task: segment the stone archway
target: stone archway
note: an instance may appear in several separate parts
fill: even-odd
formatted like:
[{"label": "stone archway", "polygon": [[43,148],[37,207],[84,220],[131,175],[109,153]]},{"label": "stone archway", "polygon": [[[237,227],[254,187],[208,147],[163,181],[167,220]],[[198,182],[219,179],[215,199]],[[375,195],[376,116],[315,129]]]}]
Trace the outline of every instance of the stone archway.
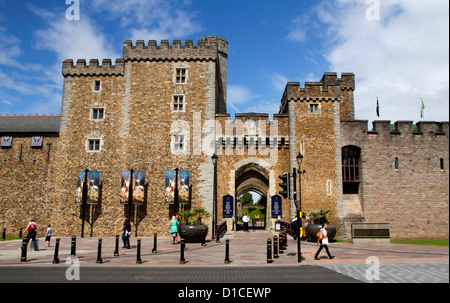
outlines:
[{"label": "stone archway", "polygon": [[[269,195],[269,169],[263,166],[259,163],[248,160],[244,162],[240,161],[242,165],[236,168],[235,173],[235,189],[236,197],[239,197],[246,192],[252,191],[258,193],[265,199],[265,203],[262,207],[254,206],[262,212],[262,214],[257,222],[256,220],[256,226],[259,228],[264,228],[264,229],[268,226],[267,222],[269,218],[268,215],[268,205],[267,203]],[[241,223],[238,219],[237,224]]]}]

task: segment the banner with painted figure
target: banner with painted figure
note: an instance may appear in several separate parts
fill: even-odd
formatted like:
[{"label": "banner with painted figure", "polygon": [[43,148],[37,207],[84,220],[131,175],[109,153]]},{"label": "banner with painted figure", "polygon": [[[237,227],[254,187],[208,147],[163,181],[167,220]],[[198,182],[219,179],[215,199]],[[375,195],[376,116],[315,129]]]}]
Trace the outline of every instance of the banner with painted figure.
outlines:
[{"label": "banner with painted figure", "polygon": [[83,171],[79,173],[77,185],[77,189],[75,199],[75,204],[82,204],[83,200],[83,188],[85,176],[85,171]]},{"label": "banner with painted figure", "polygon": [[137,205],[141,205],[144,203],[145,193],[145,172],[134,172],[133,179],[133,203]]},{"label": "banner with painted figure", "polygon": [[130,176],[130,171],[124,171],[123,173],[122,171],[121,182],[120,199],[120,203],[123,204],[128,204],[129,200]]},{"label": "banner with painted figure", "polygon": [[174,204],[175,200],[175,170],[169,170],[171,171],[166,171],[165,182],[165,203],[168,204]]},{"label": "banner with painted figure", "polygon": [[179,179],[178,177],[179,182],[178,186],[179,194],[179,204],[182,205],[187,205],[189,202],[189,198],[190,172],[181,170],[180,172],[179,170]]},{"label": "banner with painted figure", "polygon": [[88,178],[87,187],[88,185],[87,194],[87,200],[86,198],[87,204],[97,205],[99,201],[100,189],[99,191],[100,181],[100,173],[96,171],[90,171],[88,174]]}]

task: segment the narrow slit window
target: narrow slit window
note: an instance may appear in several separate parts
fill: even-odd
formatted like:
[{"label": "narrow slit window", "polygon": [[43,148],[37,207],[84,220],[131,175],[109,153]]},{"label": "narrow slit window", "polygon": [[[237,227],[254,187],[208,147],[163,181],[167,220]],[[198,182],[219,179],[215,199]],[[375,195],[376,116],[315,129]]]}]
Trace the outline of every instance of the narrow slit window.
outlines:
[{"label": "narrow slit window", "polygon": [[94,83],[94,90],[95,92],[99,92],[101,89],[101,81],[99,80],[95,80]]},{"label": "narrow slit window", "polygon": [[396,157],[394,163],[395,169],[398,170],[399,168],[399,159],[400,158]]},{"label": "narrow slit window", "polygon": [[443,170],[444,170],[445,166],[444,158],[440,158],[440,169]]}]

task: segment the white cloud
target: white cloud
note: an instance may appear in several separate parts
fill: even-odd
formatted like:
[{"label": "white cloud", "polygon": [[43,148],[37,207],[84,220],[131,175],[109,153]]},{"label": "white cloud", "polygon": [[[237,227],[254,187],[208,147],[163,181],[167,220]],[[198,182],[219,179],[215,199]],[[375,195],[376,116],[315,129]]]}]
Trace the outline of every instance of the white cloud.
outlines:
[{"label": "white cloud", "polygon": [[449,92],[449,32],[448,27],[449,1],[430,0],[425,3],[421,1],[385,0],[380,2],[380,20],[371,21],[366,19],[366,12],[369,7],[364,1],[350,0],[339,0],[330,5],[327,0],[328,8],[319,11],[320,20],[328,26],[329,36],[335,37],[326,54],[331,70],[339,72],[354,72],[357,78],[355,96],[356,114],[358,118],[372,120],[377,118],[375,114],[376,96],[380,98],[381,115],[380,119],[393,120],[419,120],[420,108],[420,98],[423,97],[427,105],[427,120],[448,120]]},{"label": "white cloud", "polygon": [[156,40],[183,38],[201,30],[201,25],[194,20],[197,15],[193,12],[187,12],[186,8],[190,5],[186,2],[173,0],[92,0],[89,5],[96,11],[100,13],[105,12],[112,18],[120,20],[120,27],[130,35],[130,40],[145,40],[149,39]]},{"label": "white cloud", "polygon": [[122,58],[121,54],[116,53],[113,47],[102,32],[98,30],[98,26],[86,16],[84,14],[80,21],[71,21],[62,17],[54,18],[50,20],[47,28],[36,31],[36,35],[39,37],[36,47],[56,52],[59,63],[66,59],[111,59]]},{"label": "white cloud", "polygon": [[[380,97],[381,119],[392,120],[419,120],[421,96],[425,100],[427,107],[426,120],[448,120],[449,90],[449,2],[438,0],[423,1],[395,0],[366,1],[360,0],[338,0],[334,1],[322,0],[313,9],[316,21],[309,24],[302,19],[297,19],[287,38],[304,44],[309,42],[313,32],[315,36],[321,35],[323,39],[323,54],[330,64],[329,71],[342,72],[354,72],[356,76],[355,105],[357,118],[371,120],[378,119],[375,114],[376,97]],[[373,4],[379,4],[379,20],[370,20],[366,17],[368,12],[378,8]],[[317,22],[323,26],[319,34],[313,31],[317,26]]]}]

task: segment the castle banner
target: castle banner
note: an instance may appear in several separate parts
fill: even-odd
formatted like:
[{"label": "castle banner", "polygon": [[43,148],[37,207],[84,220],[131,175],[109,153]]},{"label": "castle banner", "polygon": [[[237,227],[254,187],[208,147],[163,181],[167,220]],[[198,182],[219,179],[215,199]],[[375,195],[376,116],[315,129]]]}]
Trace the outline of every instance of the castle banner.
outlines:
[{"label": "castle banner", "polygon": [[139,172],[137,171],[133,173],[133,180],[131,180],[131,175],[130,171],[122,172],[121,180],[120,201],[121,204],[128,204],[130,197],[130,186],[132,181],[132,203],[137,205],[141,205],[144,203],[145,193],[145,172]]},{"label": "castle banner", "polygon": [[75,204],[83,204],[83,195],[84,189],[83,191],[85,185],[87,186],[87,191],[86,189],[87,194],[86,199],[87,204],[96,205],[98,204],[99,200],[100,173],[95,171],[88,172],[87,183],[85,184],[85,178],[86,180],[85,170],[79,173],[77,185],[77,190],[75,200]]},{"label": "castle banner", "polygon": [[165,183],[166,187],[165,192],[165,204],[175,204],[175,191],[178,190],[178,203],[181,205],[185,205],[189,204],[189,197],[190,189],[189,191],[190,177],[190,172],[182,170],[178,171],[178,184],[176,184],[177,175],[176,177],[177,170],[166,171]]}]

